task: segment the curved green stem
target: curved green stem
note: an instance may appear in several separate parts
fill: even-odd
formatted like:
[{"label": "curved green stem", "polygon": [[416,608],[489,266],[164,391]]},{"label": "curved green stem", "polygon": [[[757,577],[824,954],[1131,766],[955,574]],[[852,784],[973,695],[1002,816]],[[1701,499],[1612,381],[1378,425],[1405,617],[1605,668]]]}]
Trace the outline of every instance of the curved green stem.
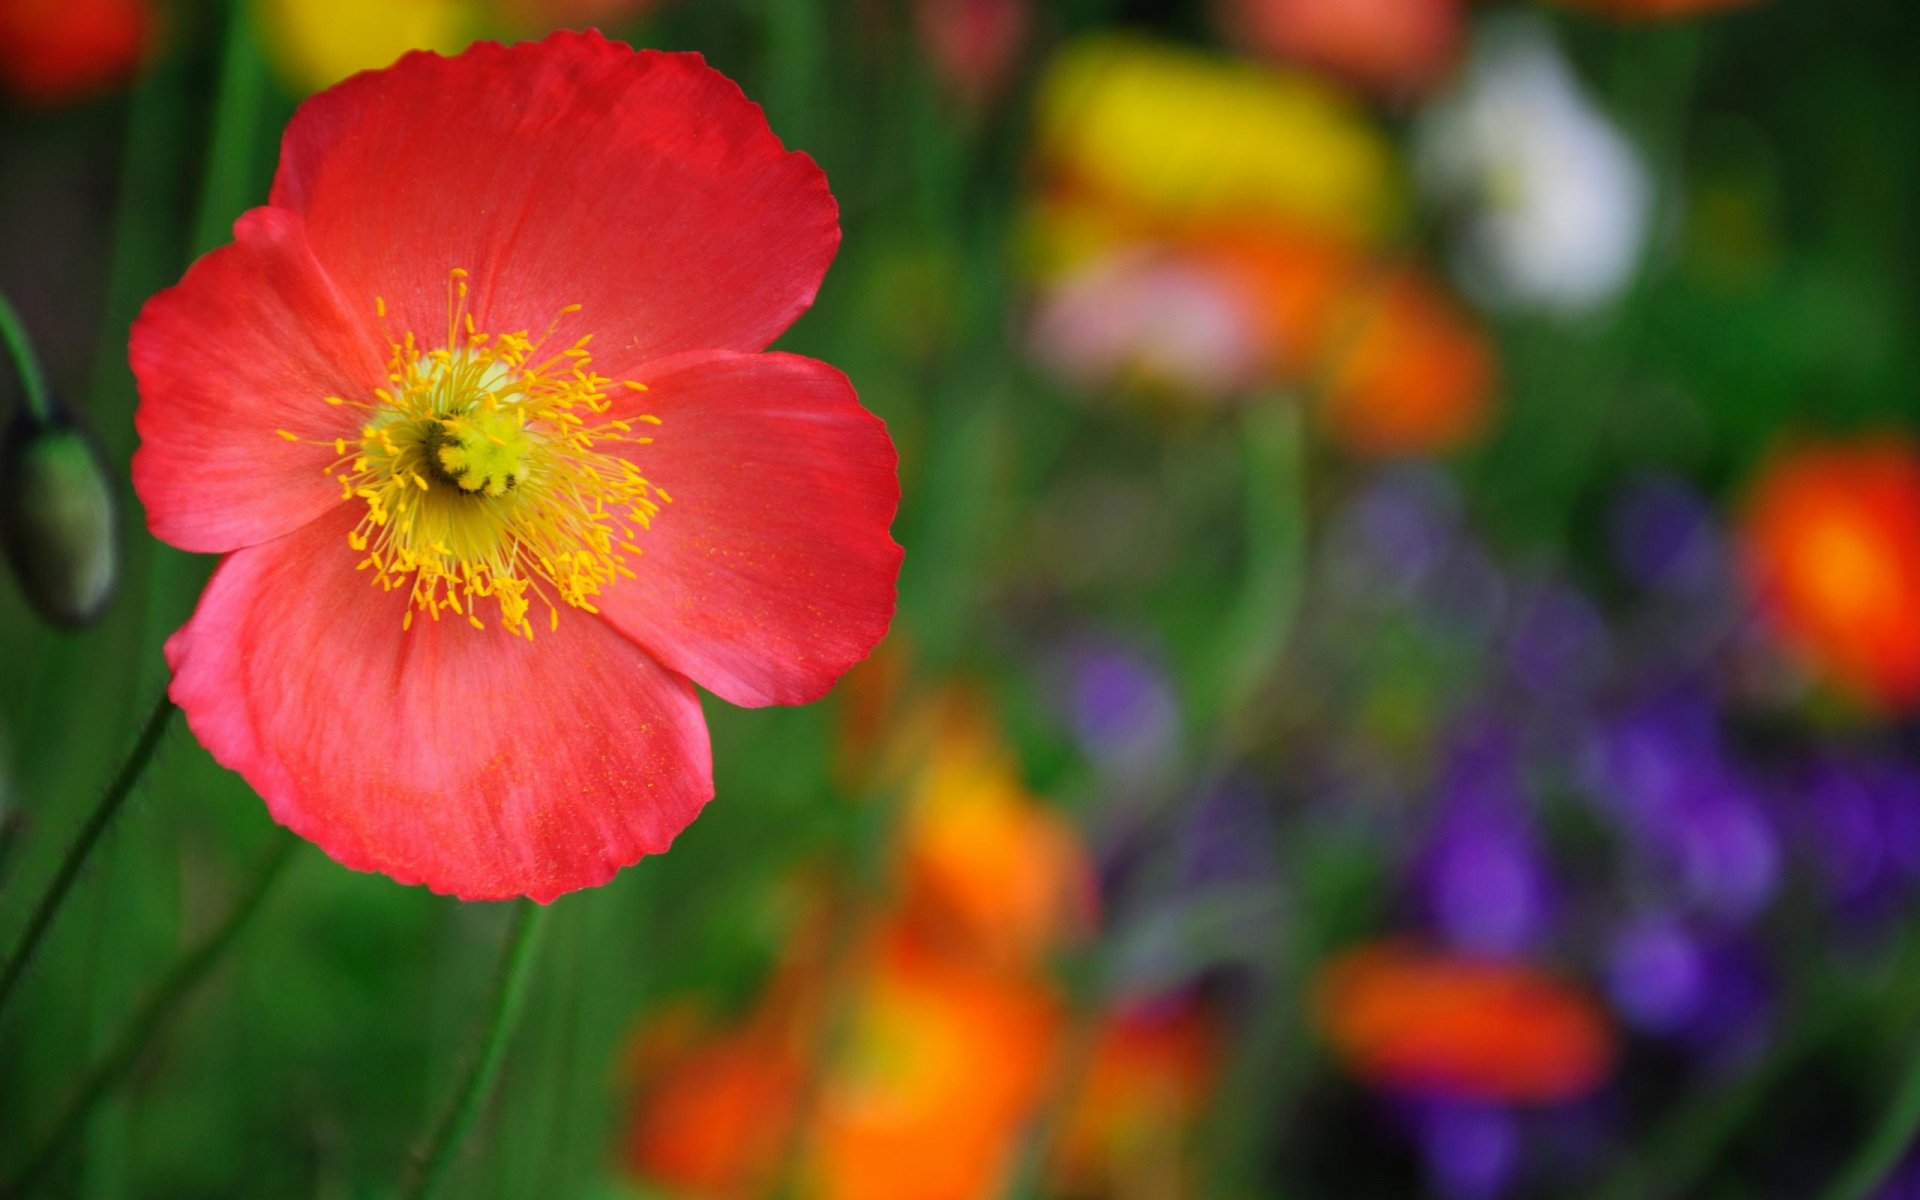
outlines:
[{"label": "curved green stem", "polygon": [[0,1194],[14,1199],[26,1194],[58,1160],[61,1152],[82,1128],[95,1106],[124,1079],[181,1000],[199,984],[232,945],[261,904],[300,842],[284,833],[224,921],[176,963],[116,1039],[107,1054],[90,1070],[37,1151],[0,1190]]},{"label": "curved green stem", "polygon": [[436,1124],[427,1147],[402,1189],[404,1200],[425,1200],[438,1189],[492,1091],[531,982],[538,939],[548,909],[524,901],[518,904],[494,977],[481,1037]]},{"label": "curved green stem", "polygon": [[1212,650],[1215,686],[1200,702],[1217,706],[1206,711],[1201,724],[1230,732],[1269,678],[1290,640],[1303,586],[1306,548],[1304,418],[1299,405],[1280,397],[1260,397],[1250,406],[1241,423],[1244,481],[1245,558],[1238,593],[1223,619]]},{"label": "curved green stem", "polygon": [[34,910],[20,938],[0,968],[0,1012],[4,1009],[38,945],[46,934],[79,873],[104,832],[125,803],[146,767],[150,764],[177,709],[164,694],[147,720],[136,744],[86,820]]},{"label": "curved green stem", "polygon": [[0,295],[0,339],[14,363],[21,380],[25,406],[35,421],[43,425],[51,423],[56,415],[44,373],[25,328],[16,311],[4,295]]},{"label": "curved green stem", "polygon": [[1898,1165],[1903,1155],[1920,1136],[1920,1046],[1917,1046],[1907,1065],[1898,1089],[1880,1121],[1831,1186],[1821,1193],[1821,1200],[1865,1200],[1881,1186]]}]

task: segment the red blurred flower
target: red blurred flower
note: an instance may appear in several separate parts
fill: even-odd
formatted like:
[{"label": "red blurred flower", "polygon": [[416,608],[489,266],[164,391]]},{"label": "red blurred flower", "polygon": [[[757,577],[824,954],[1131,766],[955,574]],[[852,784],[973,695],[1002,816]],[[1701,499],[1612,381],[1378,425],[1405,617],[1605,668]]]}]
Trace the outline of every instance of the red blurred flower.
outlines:
[{"label": "red blurred flower", "polygon": [[1222,1037],[1212,1010],[1196,1000],[1182,999],[1130,1003],[1107,1016],[1097,1036],[1091,1061],[1068,1115],[1054,1169],[1063,1193],[1070,1196],[1189,1195],[1193,1191],[1185,1180],[1189,1139],[1217,1079],[1221,1063]]},{"label": "red blurred flower", "polygon": [[28,102],[53,103],[79,98],[107,87],[133,74],[153,35],[158,22],[148,0],[0,0],[0,88]]},{"label": "red blurred flower", "polygon": [[1844,689],[1885,708],[1905,710],[1920,706],[1920,447],[1907,437],[1890,436],[1797,448],[1778,455],[1761,472],[1748,501],[1743,530],[1746,563],[1779,634],[1793,651]]},{"label": "red blurred flower", "polygon": [[915,29],[921,49],[941,82],[967,107],[982,107],[997,98],[1012,80],[1032,28],[1032,0],[916,0],[914,8]]},{"label": "red blurred flower", "polygon": [[210,751],[259,790],[276,818],[345,863],[469,898],[555,897],[663,849],[712,794],[710,750],[693,680],[738,705],[815,700],[885,634],[901,552],[886,532],[899,498],[893,445],[838,371],[804,357],[758,353],[809,305],[838,243],[837,208],[812,160],[784,150],[737,87],[694,56],[635,51],[589,32],[511,47],[482,44],[453,59],[420,52],[310,99],[290,123],[269,205],[244,215],[235,237],[148,304],[132,332],[132,361],[141,389],[134,480],[155,535],[183,549],[226,554],[191,621],[167,643],[173,697]]},{"label": "red blurred flower", "polygon": [[1389,94],[1416,93],[1434,84],[1453,62],[1461,39],[1461,0],[1218,0],[1217,9],[1230,36],[1254,52],[1277,58],[1297,60],[1333,71],[1367,87]]},{"label": "red blurred flower", "polygon": [[1461,308],[1414,270],[1400,270],[1377,285],[1360,287],[1350,301],[1348,322],[1331,335],[1319,415],[1330,436],[1351,451],[1374,455],[1428,454],[1456,448],[1477,438],[1491,416],[1495,370],[1492,352],[1483,335]]},{"label": "red blurred flower", "polygon": [[1366,946],[1340,956],[1324,969],[1315,988],[1316,1020],[1338,1055],[1360,1076],[1387,1087],[1460,1099],[1547,1103],[1571,1100],[1590,1092],[1606,1077],[1614,1055],[1614,1035],[1601,1009],[1580,991],[1526,966],[1447,955],[1392,943]]}]

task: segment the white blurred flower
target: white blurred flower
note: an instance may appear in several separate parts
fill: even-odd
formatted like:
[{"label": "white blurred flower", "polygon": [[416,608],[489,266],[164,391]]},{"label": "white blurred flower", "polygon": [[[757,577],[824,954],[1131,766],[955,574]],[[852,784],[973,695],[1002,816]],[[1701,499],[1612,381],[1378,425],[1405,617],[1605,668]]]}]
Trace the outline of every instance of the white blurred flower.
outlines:
[{"label": "white blurred flower", "polygon": [[1587,96],[1545,25],[1526,18],[1493,24],[1478,39],[1470,62],[1451,92],[1434,104],[1417,133],[1416,168],[1422,185],[1441,203],[1462,213],[1464,225],[1455,263],[1463,286],[1487,304],[1503,307],[1539,307],[1571,315],[1601,307],[1617,297],[1633,276],[1647,233],[1653,196],[1648,170],[1636,148]]},{"label": "white blurred flower", "polygon": [[1182,256],[1140,247],[1105,256],[1052,283],[1040,294],[1030,330],[1036,356],[1064,381],[1086,389],[1126,382],[1164,389],[1198,399],[1218,398],[1250,385],[1263,362],[1259,315],[1251,300],[1222,272]]}]

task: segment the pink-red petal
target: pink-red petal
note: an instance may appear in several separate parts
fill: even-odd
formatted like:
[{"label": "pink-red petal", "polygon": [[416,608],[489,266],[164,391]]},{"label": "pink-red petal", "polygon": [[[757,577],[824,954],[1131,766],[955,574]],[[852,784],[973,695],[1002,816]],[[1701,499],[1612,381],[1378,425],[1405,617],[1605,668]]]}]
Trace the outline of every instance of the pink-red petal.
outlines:
[{"label": "pink-red petal", "polygon": [[351,314],[314,257],[298,217],[262,207],[245,214],[235,225],[235,242],[199,258],[179,284],[152,297],[133,325],[129,355],[142,398],[134,419],[141,443],[132,461],[132,478],[154,536],[188,551],[222,552],[266,541],[299,527],[340,502],[340,487],[326,472],[337,456],[333,440],[354,435],[355,410],[327,405],[327,397],[364,397],[386,381],[382,344],[372,324]]},{"label": "pink-red petal", "polygon": [[453,59],[419,51],[386,70],[359,75],[303,104],[287,129],[271,201],[305,217],[322,260],[357,301],[387,300],[395,328],[437,340],[446,326],[446,274],[456,267],[470,272],[474,315],[482,329],[540,331],[563,306],[582,304],[582,324],[597,331],[596,347],[630,362],[700,348],[761,350],[810,304],[839,242],[838,214],[823,174],[809,157],[783,149],[759,107],[697,55],[635,50],[592,33],[560,32],[541,42],[509,46],[482,42]]},{"label": "pink-red petal", "polygon": [[882,422],[861,406],[847,377],[824,363],[792,355],[706,352],[653,363],[638,373],[648,392],[617,391],[618,412],[659,417],[652,444],[631,455],[633,463],[671,499],[641,538],[637,577],[612,588],[598,601],[607,618],[664,662],[731,703],[748,706],[807,703],[818,698],[885,635],[893,613],[902,551],[888,533],[899,499],[896,452]]},{"label": "pink-red petal", "polygon": [[710,751],[703,716],[691,685],[589,614],[567,610],[555,630],[527,643],[495,627],[478,631],[456,617],[417,621],[403,633],[404,594],[374,587],[346,543],[347,520],[326,519],[275,541],[233,553],[218,568],[193,617],[167,644],[173,698],[208,751],[256,788],[277,820],[347,865],[473,900],[528,896],[539,901],[608,880],[619,868],[665,848],[712,795]]}]

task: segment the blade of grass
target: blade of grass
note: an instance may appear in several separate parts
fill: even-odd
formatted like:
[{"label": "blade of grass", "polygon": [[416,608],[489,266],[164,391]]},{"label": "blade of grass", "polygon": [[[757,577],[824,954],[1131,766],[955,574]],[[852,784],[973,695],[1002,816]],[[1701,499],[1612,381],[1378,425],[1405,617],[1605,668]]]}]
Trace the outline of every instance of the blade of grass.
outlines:
[{"label": "blade of grass", "polygon": [[0,969],[0,1013],[14,991],[30,959],[48,931],[79,874],[106,829],[120,811],[147,767],[151,764],[177,709],[163,694],[148,719],[135,746],[87,818],[34,909],[20,937]]}]

